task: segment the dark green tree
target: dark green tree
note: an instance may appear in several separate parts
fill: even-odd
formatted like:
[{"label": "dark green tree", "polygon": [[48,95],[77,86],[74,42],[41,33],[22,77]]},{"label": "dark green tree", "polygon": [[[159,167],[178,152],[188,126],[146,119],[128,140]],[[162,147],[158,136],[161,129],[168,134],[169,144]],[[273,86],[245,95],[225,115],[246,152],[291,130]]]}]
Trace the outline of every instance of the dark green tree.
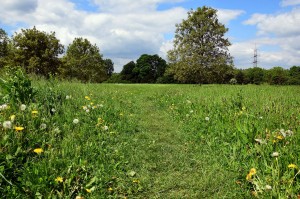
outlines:
[{"label": "dark green tree", "polygon": [[105,64],[99,49],[96,45],[92,45],[89,40],[81,38],[75,38],[73,42],[69,45],[67,49],[66,54],[63,58],[63,64],[60,70],[63,77],[68,78],[75,78],[84,82],[102,82],[109,78],[106,71]]},{"label": "dark green tree", "polygon": [[105,66],[105,70],[108,77],[111,77],[114,71],[114,64],[111,59],[105,59],[104,62]]},{"label": "dark green tree", "polygon": [[265,81],[265,77],[266,71],[263,69],[259,67],[252,67],[254,68],[249,68],[245,70],[245,83],[256,84],[258,85],[264,83]]},{"label": "dark green tree", "polygon": [[9,49],[9,39],[6,32],[2,29],[0,27],[0,68],[1,68],[6,64],[6,60],[8,55]]},{"label": "dark green tree", "polygon": [[292,66],[289,70],[289,79],[287,83],[291,85],[300,85],[300,66]]},{"label": "dark green tree", "polygon": [[174,43],[174,48],[168,52],[168,58],[170,62],[170,69],[168,73],[173,74],[176,79],[184,83],[222,83],[226,82],[227,74],[232,73],[233,67],[232,58],[228,52],[228,46],[231,45],[228,39],[223,37],[228,30],[223,24],[218,21],[217,14],[217,10],[205,6],[196,10],[197,11],[191,10],[188,14],[188,18],[181,23],[176,25],[176,29]]},{"label": "dark green tree", "polygon": [[138,74],[139,73],[135,73],[134,70],[136,67],[136,65],[134,61],[130,61],[130,62],[123,66],[123,68],[121,72],[120,73],[121,79],[129,82],[137,82]]},{"label": "dark green tree", "polygon": [[271,84],[282,85],[287,84],[289,74],[287,70],[283,69],[284,68],[277,66],[279,67],[273,67],[273,68],[268,70],[267,73],[267,80],[269,84]]},{"label": "dark green tree", "polygon": [[166,61],[157,55],[152,55],[144,54],[140,56],[140,57],[136,62],[136,68],[137,68],[139,72],[138,77],[138,81],[142,83],[155,83],[160,76],[161,78],[164,74],[167,66]]},{"label": "dark green tree", "polygon": [[47,76],[52,73],[53,74],[57,72],[60,64],[59,60],[58,55],[63,53],[64,49],[63,45],[61,45],[59,40],[55,37],[55,33],[53,32],[49,34],[38,30],[35,27],[31,29],[22,29],[21,33],[17,33],[12,37],[13,43],[13,64],[21,66],[26,70],[27,73],[33,73],[42,75]]}]

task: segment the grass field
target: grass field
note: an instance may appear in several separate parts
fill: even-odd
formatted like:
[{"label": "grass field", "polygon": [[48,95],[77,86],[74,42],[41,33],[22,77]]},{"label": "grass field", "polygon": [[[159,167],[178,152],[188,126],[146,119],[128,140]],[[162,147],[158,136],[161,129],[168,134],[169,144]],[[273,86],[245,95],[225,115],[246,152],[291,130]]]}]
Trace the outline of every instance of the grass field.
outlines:
[{"label": "grass field", "polygon": [[297,197],[300,192],[300,155],[300,127],[300,87],[287,86],[223,85],[163,85],[87,84],[60,82],[51,83],[44,81],[34,81],[34,87],[37,91],[33,101],[23,106],[19,103],[10,101],[5,102],[3,97],[0,113],[1,128],[0,190],[1,198],[164,198],[276,198]]}]

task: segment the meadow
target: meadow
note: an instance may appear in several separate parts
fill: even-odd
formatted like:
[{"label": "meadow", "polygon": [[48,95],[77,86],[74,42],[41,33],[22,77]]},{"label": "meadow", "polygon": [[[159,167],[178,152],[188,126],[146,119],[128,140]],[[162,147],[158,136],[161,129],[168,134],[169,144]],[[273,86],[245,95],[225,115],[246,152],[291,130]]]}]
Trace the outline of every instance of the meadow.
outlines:
[{"label": "meadow", "polygon": [[6,81],[1,83],[0,110],[0,198],[7,198],[193,198],[300,198],[300,127],[300,86],[238,85],[173,85],[151,84],[87,84],[59,81],[54,79],[30,81],[22,72],[2,77]]}]

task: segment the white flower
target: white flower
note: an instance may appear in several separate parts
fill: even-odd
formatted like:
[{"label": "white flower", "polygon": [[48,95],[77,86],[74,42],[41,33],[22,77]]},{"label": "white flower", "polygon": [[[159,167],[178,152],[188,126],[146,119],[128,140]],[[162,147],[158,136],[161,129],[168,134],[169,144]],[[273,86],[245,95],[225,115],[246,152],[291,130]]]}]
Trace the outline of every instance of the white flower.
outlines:
[{"label": "white flower", "polygon": [[278,152],[274,152],[270,155],[273,157],[278,157],[279,155],[279,153]]},{"label": "white flower", "polygon": [[211,119],[209,117],[205,117],[205,120],[208,121]]},{"label": "white flower", "polygon": [[193,113],[195,111],[191,110],[190,109],[190,113]]},{"label": "white flower", "polygon": [[88,113],[91,111],[88,109],[84,110]]},{"label": "white flower", "polygon": [[106,132],[108,130],[108,126],[104,126],[103,128]]},{"label": "white flower", "polygon": [[4,104],[0,106],[0,110],[3,110],[8,109],[8,105],[6,104]]},{"label": "white flower", "polygon": [[73,122],[74,124],[78,124],[79,122],[79,120],[78,119],[74,119]]},{"label": "white flower", "polygon": [[86,110],[88,109],[87,106],[83,106],[83,110],[87,111]]},{"label": "white flower", "polygon": [[56,112],[56,111],[53,107],[51,110],[52,113]]},{"label": "white flower", "polygon": [[53,131],[56,133],[60,133],[61,132],[59,128],[57,126]]},{"label": "white flower", "polygon": [[260,115],[259,119],[263,119],[262,115],[261,117]]},{"label": "white flower", "polygon": [[3,124],[3,128],[6,129],[11,129],[12,127],[12,122],[10,121],[4,121]]},{"label": "white flower", "polygon": [[272,190],[272,186],[268,185],[266,185],[265,188],[267,190]]},{"label": "white flower", "polygon": [[23,103],[20,107],[20,110],[23,111],[26,109],[26,105],[24,104]]},{"label": "white flower", "polygon": [[47,125],[44,123],[43,122],[40,126],[40,128],[43,129],[41,130],[46,129]]},{"label": "white flower", "polygon": [[97,106],[102,107],[103,107],[103,104],[101,104]]},{"label": "white flower", "polygon": [[71,95],[69,96],[68,94],[66,97],[66,100],[71,99]]}]

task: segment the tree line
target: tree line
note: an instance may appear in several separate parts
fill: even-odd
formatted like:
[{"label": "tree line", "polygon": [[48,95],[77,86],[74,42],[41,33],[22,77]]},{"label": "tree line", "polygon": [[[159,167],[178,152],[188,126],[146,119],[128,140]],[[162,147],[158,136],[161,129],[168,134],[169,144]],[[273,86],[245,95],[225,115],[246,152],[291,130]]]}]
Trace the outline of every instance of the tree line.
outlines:
[{"label": "tree line", "polygon": [[210,84],[214,83],[221,84],[260,84],[264,83],[284,85],[300,85],[300,66],[294,66],[288,69],[277,66],[269,70],[257,67],[245,69],[238,69],[233,66],[233,58],[228,51],[228,47],[232,44],[225,35],[228,30],[225,25],[219,22],[217,15],[217,10],[204,6],[187,12],[187,19],[176,25],[175,37],[173,43],[173,48],[168,53],[168,62],[157,55],[142,54],[136,61],[131,61],[124,65],[121,73],[114,73],[114,64],[111,59],[104,59],[97,45],[84,38],[75,38],[71,44],[66,49],[55,36],[55,32],[47,33],[36,29],[35,27],[31,29],[22,29],[20,33],[15,33],[10,39],[4,30],[0,28],[0,68],[7,66],[20,66],[27,72],[48,77],[51,75],[56,75],[65,79],[71,79],[75,78],[83,82],[92,82],[99,83],[103,82],[126,83],[177,83]]}]

